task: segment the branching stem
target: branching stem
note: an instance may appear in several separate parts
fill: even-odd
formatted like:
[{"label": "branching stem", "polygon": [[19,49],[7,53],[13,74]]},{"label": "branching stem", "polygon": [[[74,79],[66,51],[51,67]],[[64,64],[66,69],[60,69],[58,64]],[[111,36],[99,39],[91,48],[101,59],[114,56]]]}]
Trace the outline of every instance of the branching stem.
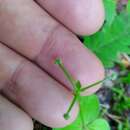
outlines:
[{"label": "branching stem", "polygon": [[83,92],[90,88],[94,87],[95,85],[95,87],[100,84],[107,80],[112,80],[113,79],[115,75],[111,75],[113,76],[109,76],[105,78],[102,80],[96,82],[92,84],[85,87],[81,88],[81,92]]},{"label": "branching stem", "polygon": [[81,89],[81,92],[83,92],[90,88],[91,88],[98,85],[106,80],[106,78],[97,82],[87,86]]},{"label": "branching stem", "polygon": [[75,95],[67,111],[64,115],[64,117],[66,120],[70,117],[70,113],[72,109],[75,104],[78,97],[78,96]]},{"label": "branching stem", "polygon": [[58,66],[59,65],[60,68],[64,73],[66,77],[70,82],[73,87],[74,93],[74,97],[67,111],[64,115],[64,117],[67,121],[70,117],[70,113],[72,109],[76,102],[77,101],[78,101],[80,110],[80,116],[82,124],[82,126],[83,130],[87,129],[86,128],[84,119],[83,114],[81,103],[80,101],[81,93],[92,87],[93,87],[103,82],[108,79],[112,79],[112,76],[106,78],[90,85],[89,85],[86,87],[81,86],[81,85],[80,81],[78,81],[74,80],[72,76],[70,75],[68,71],[65,67],[61,60],[57,58],[55,62]]}]

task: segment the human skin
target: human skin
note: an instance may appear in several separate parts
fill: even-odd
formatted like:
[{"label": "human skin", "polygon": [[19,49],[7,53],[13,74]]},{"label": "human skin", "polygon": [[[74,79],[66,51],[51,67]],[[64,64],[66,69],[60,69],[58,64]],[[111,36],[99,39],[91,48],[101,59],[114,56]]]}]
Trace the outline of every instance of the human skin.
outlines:
[{"label": "human skin", "polygon": [[[78,113],[78,104],[76,104],[72,110],[70,120],[64,120],[63,115],[66,111],[73,97],[72,92],[71,93],[72,87],[65,77],[63,73],[58,66],[54,64],[55,58],[60,58],[72,76],[76,79],[81,81],[82,85],[87,85],[103,79],[104,75],[104,69],[98,58],[86,48],[83,45],[76,36],[76,34],[81,35],[87,35],[95,33],[102,26],[104,19],[104,8],[101,0],[47,0],[39,0],[35,1],[31,0],[0,0],[0,90],[1,94],[0,99],[0,115],[0,130],[33,130],[33,124],[31,118],[33,118],[50,127],[63,127],[71,123],[76,117]],[[83,95],[88,95],[97,91],[101,87],[99,86],[90,89],[83,93]]]}]

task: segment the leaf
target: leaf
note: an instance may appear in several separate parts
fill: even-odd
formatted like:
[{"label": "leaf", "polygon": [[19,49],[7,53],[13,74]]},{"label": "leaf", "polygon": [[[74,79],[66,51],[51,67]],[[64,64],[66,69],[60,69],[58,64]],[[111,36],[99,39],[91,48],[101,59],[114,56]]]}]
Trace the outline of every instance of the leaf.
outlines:
[{"label": "leaf", "polygon": [[130,0],[129,0],[127,4],[127,10],[130,14]]},{"label": "leaf", "polygon": [[124,124],[120,123],[118,125],[118,130],[123,130],[123,125]]},{"label": "leaf", "polygon": [[116,1],[112,0],[104,0],[104,4],[105,10],[106,19],[105,19],[108,25],[111,25],[113,21],[115,16],[116,16]]},{"label": "leaf", "polygon": [[110,127],[106,120],[102,119],[98,119],[96,120],[92,123],[89,125],[88,126],[88,130],[110,130]]},{"label": "leaf", "polygon": [[95,121],[94,120],[98,117],[100,110],[100,105],[98,97],[96,95],[93,95],[89,96],[81,97],[81,105],[84,117],[84,119],[87,125],[89,122]]},{"label": "leaf", "polygon": [[126,84],[130,84],[130,73],[128,73],[128,75],[124,77],[122,77],[120,78],[121,82]]},{"label": "leaf", "polygon": [[[99,113],[99,109],[100,109],[98,97],[95,95],[90,95],[92,96],[81,97],[81,104],[84,117],[85,122],[86,126],[88,123],[93,121],[98,117]],[[77,118],[72,124],[71,124],[64,128],[56,128],[52,130],[82,130],[82,124],[81,119],[79,114]]]},{"label": "leaf", "polygon": [[82,39],[84,39],[84,45],[94,52],[100,59],[103,63],[106,68],[110,68],[114,66],[114,63],[118,61],[118,55],[121,53],[125,53],[130,54],[130,19],[130,13],[126,13],[124,12],[119,15],[117,15],[110,26],[106,23],[102,29],[103,30],[101,30],[95,34],[91,36],[86,36]]}]

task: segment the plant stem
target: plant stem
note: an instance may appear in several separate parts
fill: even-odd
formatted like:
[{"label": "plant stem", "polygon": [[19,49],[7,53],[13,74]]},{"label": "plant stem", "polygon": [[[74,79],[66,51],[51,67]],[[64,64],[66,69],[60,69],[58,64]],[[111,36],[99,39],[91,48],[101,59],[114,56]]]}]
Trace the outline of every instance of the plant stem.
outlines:
[{"label": "plant stem", "polygon": [[96,82],[81,89],[81,93],[82,92],[92,87],[96,87],[96,85],[97,85],[104,82],[104,81],[109,80],[113,80],[114,79],[116,75],[115,74],[111,74],[113,75],[107,77],[102,80]]},{"label": "plant stem", "polygon": [[77,81],[74,79],[73,78],[69,73],[67,69],[65,67],[61,60],[57,58],[55,61],[55,64],[59,65],[60,68],[64,73],[67,78],[70,82],[73,87],[74,91],[74,96],[72,101],[67,111],[64,115],[64,117],[67,121],[70,117],[70,115],[69,115],[73,107],[77,100],[78,100],[80,112],[79,111],[80,115],[80,116],[82,124],[82,129],[85,130],[87,129],[87,125],[86,127],[85,122],[83,115],[82,107],[81,104],[80,99],[81,95],[80,97],[81,92],[85,91],[85,90],[95,86],[103,82],[107,79],[111,79],[110,78],[112,79],[112,76],[106,78],[97,82],[87,86],[88,87],[80,88],[82,87],[80,81]]},{"label": "plant stem", "polygon": [[82,92],[90,88],[94,87],[99,84],[105,81],[106,79],[106,78],[97,82],[87,86],[87,87],[82,88],[81,91]]},{"label": "plant stem", "polygon": [[95,86],[97,85],[104,82],[105,81],[109,79],[110,80],[112,80],[115,75],[114,74],[110,76],[105,78],[102,80],[96,82],[81,89],[81,93],[82,92],[86,90],[93,87],[97,87]]},{"label": "plant stem", "polygon": [[116,116],[108,113],[106,111],[106,116],[118,123],[122,122],[121,121],[121,117]]},{"label": "plant stem", "polygon": [[76,101],[78,97],[79,96],[75,95],[67,111],[64,115],[64,118],[67,119],[69,118],[69,114],[73,107],[76,102]]},{"label": "plant stem", "polygon": [[60,69],[63,71],[65,75],[72,85],[73,87],[74,90],[75,88],[75,81],[69,73],[67,69],[66,69],[64,65],[61,61],[60,59],[56,59],[56,64],[59,65]]},{"label": "plant stem", "polygon": [[86,128],[84,119],[83,114],[83,113],[81,105],[80,98],[79,101],[79,106],[80,112],[79,112],[82,124],[82,129],[85,130]]}]

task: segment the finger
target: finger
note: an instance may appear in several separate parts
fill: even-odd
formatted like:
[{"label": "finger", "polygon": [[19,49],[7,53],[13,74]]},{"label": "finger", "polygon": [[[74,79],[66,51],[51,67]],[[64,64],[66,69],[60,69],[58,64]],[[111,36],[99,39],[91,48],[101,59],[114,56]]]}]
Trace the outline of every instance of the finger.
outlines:
[{"label": "finger", "polygon": [[[52,20],[52,18],[37,5],[33,2],[29,0],[5,0],[0,3],[0,29],[1,27],[0,34],[0,41],[1,41],[7,44],[12,48],[16,49],[19,53],[20,52],[24,53],[26,57],[32,58],[40,51],[43,44],[49,36],[53,29],[56,28],[57,24],[58,24],[56,21]],[[25,46],[26,44],[26,48]]]},{"label": "finger", "polygon": [[102,0],[52,0],[36,0],[38,3],[52,15],[62,23],[74,32],[81,35],[91,34],[99,30],[99,29],[103,23],[104,19],[104,9],[103,5]]},{"label": "finger", "polygon": [[[65,120],[63,116],[64,113],[66,112],[69,105],[72,99],[72,94],[66,89],[47,75],[47,74],[27,60],[21,57],[6,47],[1,44],[0,45],[0,71],[6,72],[6,74],[8,81],[4,81],[7,82],[1,90],[2,93],[18,105],[25,111],[34,118],[44,124],[51,127],[62,127],[72,122],[76,117],[78,112],[78,108],[76,104],[74,108],[73,109],[71,114],[71,118],[69,120]],[[4,71],[4,70],[8,70],[9,71]]]},{"label": "finger", "polygon": [[[73,87],[69,84],[64,75],[56,65],[54,65],[54,61],[56,57],[61,58],[66,67],[71,74],[75,79],[80,80],[83,85],[88,85],[98,80],[102,80],[104,76],[104,70],[101,63],[100,62],[88,49],[84,48],[84,47],[78,39],[69,31],[63,27],[55,21],[49,16],[40,8],[34,3],[25,1],[21,3],[17,1],[15,4],[15,0],[10,2],[9,0],[8,0],[9,8],[7,4],[3,2],[2,8],[0,7],[2,16],[0,20],[0,25],[1,29],[0,36],[0,40],[10,47],[17,51],[18,52],[34,61],[59,81],[67,86],[67,87],[71,88]],[[85,92],[87,95],[92,93],[98,90],[99,86],[98,86]],[[17,2],[17,6],[12,6],[16,4]]]},{"label": "finger", "polygon": [[[59,81],[63,84],[64,84],[72,90],[73,88],[71,84],[69,83],[64,74],[63,71],[60,70],[59,66],[55,66],[54,62],[56,58],[57,58],[61,59],[65,67],[75,80],[79,80],[83,86],[86,86],[103,79],[104,77],[104,69],[101,63],[97,58],[95,55],[82,45],[82,44],[74,35],[63,28],[61,27],[59,27],[51,37],[51,41],[50,39],[48,40],[52,42],[44,43],[47,44],[43,46],[40,53],[39,53],[35,59],[35,63],[36,62],[51,74]],[[102,85],[96,85],[98,86],[89,89],[85,92],[84,93],[83,95],[89,95],[97,91],[101,86]]]},{"label": "finger", "polygon": [[30,117],[22,111],[19,108],[12,104],[6,99],[2,96],[0,94],[0,129],[3,130],[33,130],[33,123]]}]

